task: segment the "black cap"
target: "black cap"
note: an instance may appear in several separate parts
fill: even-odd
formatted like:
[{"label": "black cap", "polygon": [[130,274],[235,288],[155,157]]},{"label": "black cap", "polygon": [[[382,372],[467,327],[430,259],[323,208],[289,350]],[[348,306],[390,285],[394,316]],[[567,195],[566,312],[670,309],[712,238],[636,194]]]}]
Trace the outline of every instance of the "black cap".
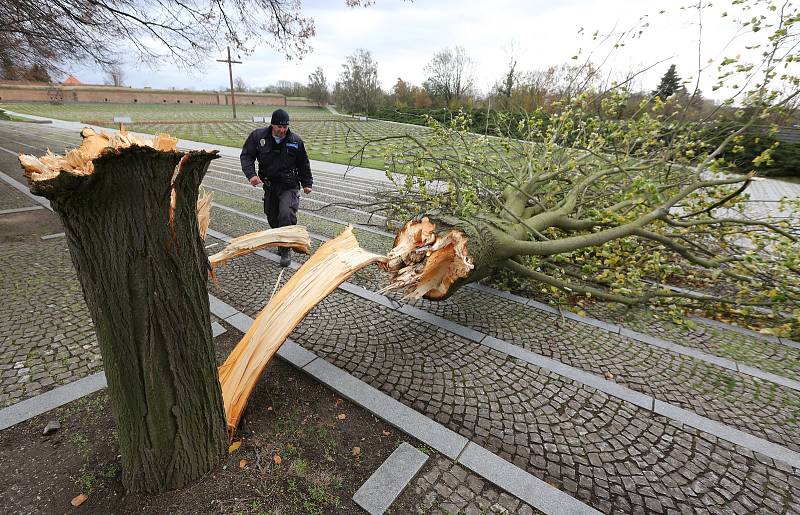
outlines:
[{"label": "black cap", "polygon": [[271,120],[271,125],[289,125],[289,114],[285,110],[281,109],[277,109],[272,113]]}]

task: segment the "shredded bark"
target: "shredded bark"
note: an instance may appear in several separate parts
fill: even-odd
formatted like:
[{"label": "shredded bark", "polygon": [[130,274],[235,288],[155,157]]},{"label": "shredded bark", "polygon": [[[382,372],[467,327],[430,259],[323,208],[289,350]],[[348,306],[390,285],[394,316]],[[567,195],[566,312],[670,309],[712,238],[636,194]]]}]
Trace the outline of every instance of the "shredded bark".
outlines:
[{"label": "shredded bark", "polygon": [[392,250],[387,255],[388,261],[386,267],[390,275],[390,284],[379,293],[400,291],[404,292],[403,299],[417,299],[421,297],[432,299],[438,299],[445,296],[451,285],[460,278],[467,277],[474,266],[473,260],[467,249],[468,238],[461,231],[452,230],[442,236],[435,232],[436,226],[426,217],[421,220],[408,222],[396,236]]},{"label": "shredded bark", "polygon": [[102,155],[109,150],[116,150],[134,146],[149,147],[163,151],[175,151],[178,140],[166,134],[157,134],[154,139],[138,137],[124,131],[109,134],[104,132],[98,133],[90,128],[85,128],[80,132],[83,139],[81,145],[63,155],[57,155],[48,150],[44,156],[38,157],[21,153],[19,160],[29,180],[35,182],[53,179],[61,173],[68,173],[72,175],[90,175],[94,173],[94,165],[93,160]]}]

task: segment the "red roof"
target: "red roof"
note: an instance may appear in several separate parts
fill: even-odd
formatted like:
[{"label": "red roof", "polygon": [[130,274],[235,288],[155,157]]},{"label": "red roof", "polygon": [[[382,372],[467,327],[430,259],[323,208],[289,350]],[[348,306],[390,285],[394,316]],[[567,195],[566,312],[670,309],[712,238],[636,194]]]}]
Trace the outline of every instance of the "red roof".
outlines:
[{"label": "red roof", "polygon": [[76,78],[72,75],[70,75],[63,81],[62,85],[81,85],[82,83]]}]

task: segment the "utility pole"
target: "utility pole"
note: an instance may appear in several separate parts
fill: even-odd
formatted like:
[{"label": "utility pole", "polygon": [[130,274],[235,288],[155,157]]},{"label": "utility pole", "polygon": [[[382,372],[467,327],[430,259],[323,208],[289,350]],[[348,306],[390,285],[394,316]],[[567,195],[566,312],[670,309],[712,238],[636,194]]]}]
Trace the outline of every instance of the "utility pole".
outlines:
[{"label": "utility pole", "polygon": [[236,119],[237,118],[236,114],[235,99],[234,87],[232,75],[232,64],[241,64],[241,61],[233,61],[231,58],[230,48],[228,45],[227,50],[227,60],[217,60],[217,62],[224,62],[228,64],[229,70],[230,87],[231,97],[231,101],[233,112],[233,118]]}]

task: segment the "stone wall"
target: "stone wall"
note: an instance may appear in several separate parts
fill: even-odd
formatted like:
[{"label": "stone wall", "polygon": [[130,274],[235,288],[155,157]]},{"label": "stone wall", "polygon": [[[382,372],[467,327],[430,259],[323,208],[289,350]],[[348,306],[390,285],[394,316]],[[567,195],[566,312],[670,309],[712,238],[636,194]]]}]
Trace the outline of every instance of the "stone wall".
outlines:
[{"label": "stone wall", "polygon": [[[15,84],[5,81],[0,84],[0,102],[48,102],[79,103],[157,104],[182,104],[219,105],[230,105],[230,93],[220,93],[207,91],[167,90],[146,88],[140,89],[121,87],[80,85],[82,86],[49,86],[43,85]],[[306,99],[287,98],[278,94],[241,93],[236,95],[236,105],[260,105],[317,106],[317,104]]]}]

